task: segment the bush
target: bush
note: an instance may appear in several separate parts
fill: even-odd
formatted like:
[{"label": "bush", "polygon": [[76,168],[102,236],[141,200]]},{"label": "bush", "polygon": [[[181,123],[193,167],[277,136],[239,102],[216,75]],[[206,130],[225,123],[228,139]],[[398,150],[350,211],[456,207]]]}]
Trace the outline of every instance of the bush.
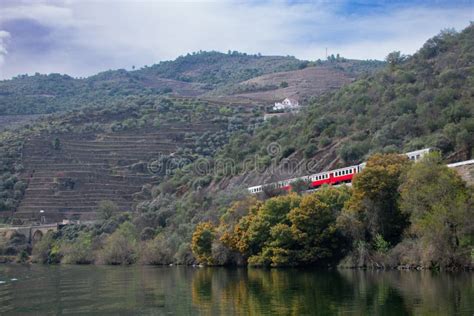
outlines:
[{"label": "bush", "polygon": [[280,88],[287,88],[289,86],[288,82],[284,81],[280,83]]},{"label": "bush", "polygon": [[94,261],[92,245],[92,238],[91,233],[81,232],[78,237],[78,238],[73,241],[63,241],[60,245],[60,249],[62,256],[61,263],[72,264],[89,264]]},{"label": "bush", "polygon": [[318,150],[317,146],[313,144],[309,144],[304,151],[304,156],[307,160],[308,159],[312,158],[317,151]]},{"label": "bush", "polygon": [[104,247],[101,251],[100,256],[103,263],[115,265],[120,264],[130,264],[134,263],[137,259],[137,242],[135,234],[135,229],[133,225],[129,222],[125,222],[111,235],[107,238],[105,242]]},{"label": "bush", "polygon": [[110,219],[111,217],[119,211],[117,204],[114,202],[109,200],[105,200],[100,202],[98,208],[99,218],[106,220]]}]

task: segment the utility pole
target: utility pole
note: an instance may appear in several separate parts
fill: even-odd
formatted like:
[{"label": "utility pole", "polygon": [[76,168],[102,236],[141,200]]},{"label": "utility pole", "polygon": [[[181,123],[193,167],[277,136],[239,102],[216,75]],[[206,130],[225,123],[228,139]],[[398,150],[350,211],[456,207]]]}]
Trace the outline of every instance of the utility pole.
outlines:
[{"label": "utility pole", "polygon": [[325,50],[326,52],[326,57],[325,55],[326,59],[327,61],[328,55],[327,49],[328,51],[327,46]]}]

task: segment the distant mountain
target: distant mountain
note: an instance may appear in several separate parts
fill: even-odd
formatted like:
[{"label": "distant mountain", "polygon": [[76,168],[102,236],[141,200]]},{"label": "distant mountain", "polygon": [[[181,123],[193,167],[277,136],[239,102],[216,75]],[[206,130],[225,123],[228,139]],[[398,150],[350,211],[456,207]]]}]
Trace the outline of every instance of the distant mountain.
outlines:
[{"label": "distant mountain", "polygon": [[[208,93],[217,88],[239,83],[266,74],[287,71],[295,71],[317,64],[299,60],[293,57],[249,55],[236,52],[226,54],[217,52],[199,52],[180,57],[173,61],[161,62],[155,65],[132,71],[122,69],[106,71],[84,79],[76,79],[67,75],[53,74],[46,75],[38,74],[31,76],[21,75],[9,80],[0,81],[0,115],[45,114],[88,106],[96,106],[101,107],[113,104],[127,96],[161,95],[168,94],[189,97],[195,97]],[[332,64],[331,68],[351,76],[355,75],[353,69],[337,62]],[[380,62],[371,64],[373,69],[380,66]],[[337,84],[341,85],[347,81],[343,81]]]}]

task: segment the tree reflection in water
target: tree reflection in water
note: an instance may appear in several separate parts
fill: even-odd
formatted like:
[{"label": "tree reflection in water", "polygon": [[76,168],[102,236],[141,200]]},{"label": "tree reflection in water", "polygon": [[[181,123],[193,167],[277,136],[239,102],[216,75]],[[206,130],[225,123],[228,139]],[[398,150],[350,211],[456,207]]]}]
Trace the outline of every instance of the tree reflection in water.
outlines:
[{"label": "tree reflection in water", "polygon": [[227,269],[205,268],[194,272],[192,282],[192,293],[193,303],[203,314],[212,315],[225,313],[229,314],[310,315],[350,314],[359,315],[442,315],[467,314],[474,310],[472,281],[474,276],[469,273],[454,274],[411,271],[373,271],[345,270],[337,271],[280,269],[276,270],[254,269]]},{"label": "tree reflection in water", "polygon": [[0,265],[0,314],[66,314],[71,313],[105,315],[306,315],[337,315],[341,314],[360,315],[472,315],[474,311],[474,273],[434,273],[427,271],[371,271],[349,270],[334,271],[302,269],[270,269],[166,267],[120,266],[84,266]]}]

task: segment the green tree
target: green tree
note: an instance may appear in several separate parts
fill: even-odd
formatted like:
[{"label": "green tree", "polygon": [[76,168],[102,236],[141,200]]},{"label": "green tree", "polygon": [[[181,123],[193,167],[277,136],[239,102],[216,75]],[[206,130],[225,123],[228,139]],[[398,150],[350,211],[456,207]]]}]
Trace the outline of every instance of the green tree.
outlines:
[{"label": "green tree", "polygon": [[306,180],[300,179],[291,183],[291,190],[299,194],[308,190],[311,188],[310,183],[311,185],[311,181],[310,180]]},{"label": "green tree", "polygon": [[421,240],[423,252],[422,257],[425,264],[445,267],[469,265],[474,247],[474,198],[472,188],[468,188],[465,183],[456,172],[444,165],[438,153],[433,153],[411,167],[406,174],[400,188],[401,194],[401,210],[409,216],[412,224],[410,229],[411,233]]},{"label": "green tree", "polygon": [[340,222],[345,226],[345,230],[350,232],[354,239],[372,243],[378,234],[393,246],[399,242],[403,232],[408,225],[408,216],[400,210],[398,201],[399,197],[398,189],[400,184],[400,176],[410,163],[406,156],[397,154],[377,154],[369,158],[366,166],[363,171],[355,176],[353,183],[353,194],[347,204],[341,217]]},{"label": "green tree", "polygon": [[401,51],[395,51],[388,54],[385,60],[389,64],[391,69],[393,70],[400,64],[404,61],[406,57],[399,52]]},{"label": "green tree", "polygon": [[131,222],[127,221],[122,223],[116,231],[108,237],[101,252],[101,261],[107,264],[117,265],[118,264],[130,264],[134,263],[137,259],[137,239],[136,235],[135,228]]},{"label": "green tree", "polygon": [[225,243],[233,249],[238,251],[242,254],[244,258],[248,258],[252,256],[259,255],[265,245],[269,241],[272,227],[280,223],[289,225],[287,216],[291,209],[299,205],[301,197],[294,193],[288,195],[276,197],[266,200],[264,204],[257,203],[255,207],[251,207],[248,215],[242,217],[234,228],[233,233],[226,237],[229,242]]},{"label": "green tree", "polygon": [[67,240],[63,241],[60,245],[60,250],[63,257],[62,258],[61,263],[74,264],[88,264],[94,261],[93,255],[92,242],[92,237],[91,233],[84,232],[80,232],[78,237],[72,242]]},{"label": "green tree", "polygon": [[43,236],[40,240],[33,245],[32,253],[33,261],[50,264],[53,263],[58,263],[61,257],[59,249],[59,245],[55,239],[53,232],[49,232]]},{"label": "green tree", "polygon": [[110,219],[111,217],[119,211],[119,209],[116,203],[112,201],[108,200],[104,200],[100,202],[98,208],[99,218],[106,220]]},{"label": "green tree", "polygon": [[351,196],[348,187],[335,188],[329,187],[324,187],[313,194],[304,196],[302,199],[299,207],[292,209],[288,216],[291,222],[291,229],[297,245],[296,259],[299,264],[310,264],[335,263],[345,254],[348,245],[348,241],[343,235],[336,223],[337,219],[341,212],[345,203]]}]

